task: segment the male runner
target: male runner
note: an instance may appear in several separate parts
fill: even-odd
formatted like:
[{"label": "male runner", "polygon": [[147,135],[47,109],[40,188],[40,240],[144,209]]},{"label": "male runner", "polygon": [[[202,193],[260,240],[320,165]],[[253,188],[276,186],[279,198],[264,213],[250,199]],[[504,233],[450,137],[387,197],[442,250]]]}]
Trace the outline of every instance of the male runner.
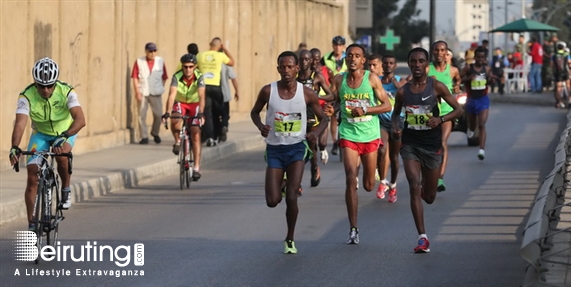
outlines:
[{"label": "male runner", "polygon": [[490,67],[486,65],[486,51],[481,46],[475,50],[475,63],[465,66],[461,73],[461,77],[467,92],[467,100],[465,105],[468,127],[467,134],[468,138],[473,137],[477,119],[477,124],[479,132],[479,145],[480,149],[478,155],[479,160],[484,160],[485,156],[485,152],[486,130],[485,126],[488,116],[490,101],[488,95],[488,87],[493,81],[492,73]]},{"label": "male runner", "polygon": [[337,75],[334,79],[333,92],[337,94],[336,99],[341,106],[339,133],[340,137],[339,142],[342,154],[346,180],[345,198],[350,226],[350,232],[347,244],[359,244],[357,217],[358,209],[357,182],[359,158],[363,167],[363,185],[366,191],[371,191],[375,185],[375,169],[377,158],[377,149],[382,142],[380,138],[379,118],[377,115],[391,110],[390,103],[379,79],[375,74],[363,69],[366,59],[366,52],[363,46],[356,44],[350,44],[346,51],[346,63],[349,71],[342,75]]},{"label": "male runner", "polygon": [[[459,70],[446,62],[446,55],[448,51],[447,43],[443,41],[437,41],[432,45],[433,61],[427,68],[428,75],[445,84],[451,93],[459,93],[460,91],[459,87],[461,80]],[[438,191],[444,191],[446,188],[443,179],[446,170],[448,158],[448,149],[447,142],[452,130],[453,121],[447,121],[442,126],[443,157],[438,184]],[[444,101],[440,101],[440,112],[442,116],[446,115],[452,111],[451,105]]]},{"label": "male runner", "polygon": [[[299,66],[300,70],[297,77],[297,81],[318,93],[323,89],[326,95],[319,98],[320,106],[324,108],[327,101],[333,101],[333,96],[328,86],[326,85],[324,77],[318,72],[312,70],[313,60],[309,50],[304,49],[299,52]],[[325,131],[319,135],[319,143],[310,144],[310,149],[317,155],[317,145],[319,145],[321,159],[323,164],[326,164],[328,160],[328,155],[326,149],[326,141],[327,135]],[[314,187],[318,186],[320,182],[320,170],[317,161],[317,156],[311,158],[311,186]],[[315,116],[309,108],[307,114],[307,130],[312,131],[316,129],[319,123]]]},{"label": "male runner", "polygon": [[[294,241],[294,232],[298,214],[297,194],[303,175],[304,165],[311,152],[307,145],[307,141],[315,143],[319,134],[323,132],[328,123],[328,118],[324,116],[323,111],[319,104],[318,98],[315,92],[296,81],[296,75],[299,71],[298,58],[294,52],[287,51],[281,53],[278,58],[278,65],[277,69],[281,76],[281,80],[264,86],[260,91],[251,112],[251,119],[266,140],[267,145],[266,154],[267,165],[265,180],[265,194],[268,207],[275,207],[283,199],[280,191],[284,175],[284,170],[287,175],[286,200],[286,218],[288,229],[286,238],[284,242],[284,253],[289,254],[297,253]],[[307,111],[308,105],[320,122],[315,130],[306,133]],[[266,107],[267,109],[265,124],[261,121],[260,113]]]},{"label": "male runner", "polygon": [[[418,246],[414,248],[414,253],[425,253],[430,251],[424,224],[423,207],[421,198],[428,204],[432,204],[436,196],[438,177],[442,160],[442,124],[455,119],[461,115],[462,109],[450,92],[447,86],[427,75],[428,53],[424,48],[413,48],[408,55],[408,63],[413,79],[396,92],[394,111],[405,109],[405,116],[404,127],[401,131],[401,118],[399,113],[392,113],[393,134],[394,138],[402,138],[402,146],[400,151],[410,191],[410,202],[413,216],[417,230],[419,234]],[[442,116],[439,104],[442,98],[454,109],[446,115]]]},{"label": "male runner", "polygon": [[[323,58],[323,62],[326,67],[333,73],[329,75],[329,79],[331,79],[336,75],[343,72],[347,71],[347,66],[345,62],[345,47],[346,41],[344,37],[340,36],[335,36],[332,40],[332,45],[333,51],[327,54]],[[338,154],[339,147],[337,139],[338,139],[338,123],[335,113],[331,118],[331,132],[333,144],[331,152],[334,156]]]}]

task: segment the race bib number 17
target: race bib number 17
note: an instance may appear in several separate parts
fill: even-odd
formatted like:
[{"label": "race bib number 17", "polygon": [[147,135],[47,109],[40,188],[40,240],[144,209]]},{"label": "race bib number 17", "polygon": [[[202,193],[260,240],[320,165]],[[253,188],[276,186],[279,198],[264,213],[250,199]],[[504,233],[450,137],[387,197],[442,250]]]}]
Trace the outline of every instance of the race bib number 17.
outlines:
[{"label": "race bib number 17", "polygon": [[275,112],[275,120],[274,125],[275,135],[280,137],[297,136],[301,135],[302,127],[302,117],[301,113],[291,113]]}]

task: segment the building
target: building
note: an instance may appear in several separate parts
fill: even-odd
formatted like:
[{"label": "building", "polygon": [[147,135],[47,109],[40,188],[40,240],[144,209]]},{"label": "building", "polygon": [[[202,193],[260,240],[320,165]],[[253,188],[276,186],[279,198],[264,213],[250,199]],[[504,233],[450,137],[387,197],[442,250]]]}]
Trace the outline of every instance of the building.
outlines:
[{"label": "building", "polygon": [[456,10],[455,15],[455,34],[459,42],[464,46],[469,46],[469,43],[474,42],[481,42],[480,36],[482,32],[486,32],[490,30],[489,15],[489,0],[456,0],[455,5]]}]

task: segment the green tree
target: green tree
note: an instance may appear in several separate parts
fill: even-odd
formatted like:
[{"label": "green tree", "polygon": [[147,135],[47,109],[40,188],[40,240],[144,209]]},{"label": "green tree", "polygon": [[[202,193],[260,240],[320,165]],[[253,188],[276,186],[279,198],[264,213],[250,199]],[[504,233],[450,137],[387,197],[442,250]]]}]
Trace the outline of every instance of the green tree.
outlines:
[{"label": "green tree", "polygon": [[[546,20],[550,20],[546,24],[556,27],[560,29],[557,33],[558,37],[561,41],[570,42],[571,40],[571,2],[568,0],[534,0],[532,8],[536,10],[544,9],[544,12],[540,13],[539,18],[540,21],[545,23]],[[551,19],[547,19],[550,15]]]},{"label": "green tree", "polygon": [[[422,38],[429,36],[429,26],[427,21],[415,19],[422,11],[416,8],[418,0],[407,0],[399,12],[395,13],[398,9],[398,0],[373,0],[373,6],[374,19],[373,22],[373,38],[375,43],[372,47],[373,51],[382,54],[392,54],[396,56],[399,61],[405,61],[408,53],[413,43],[419,43]],[[395,34],[400,37],[400,44],[396,44],[393,51],[387,51],[385,45],[377,43],[381,35],[385,35],[387,29],[393,29]]]}]

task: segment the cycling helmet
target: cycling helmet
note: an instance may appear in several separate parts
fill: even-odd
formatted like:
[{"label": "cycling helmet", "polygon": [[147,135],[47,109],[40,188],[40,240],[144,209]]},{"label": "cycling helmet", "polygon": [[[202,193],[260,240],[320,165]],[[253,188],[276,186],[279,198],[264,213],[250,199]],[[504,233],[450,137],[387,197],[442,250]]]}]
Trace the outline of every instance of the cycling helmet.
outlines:
[{"label": "cycling helmet", "polygon": [[335,36],[332,40],[332,44],[341,45],[345,45],[346,43],[345,38],[341,36]]},{"label": "cycling helmet", "polygon": [[33,67],[32,74],[35,82],[41,85],[50,85],[54,84],[57,80],[59,75],[59,68],[57,64],[51,59],[45,56],[45,58],[38,60]]},{"label": "cycling helmet", "polygon": [[195,55],[193,54],[185,54],[180,58],[180,62],[183,63],[191,63],[195,64],[197,63],[197,59]]}]

